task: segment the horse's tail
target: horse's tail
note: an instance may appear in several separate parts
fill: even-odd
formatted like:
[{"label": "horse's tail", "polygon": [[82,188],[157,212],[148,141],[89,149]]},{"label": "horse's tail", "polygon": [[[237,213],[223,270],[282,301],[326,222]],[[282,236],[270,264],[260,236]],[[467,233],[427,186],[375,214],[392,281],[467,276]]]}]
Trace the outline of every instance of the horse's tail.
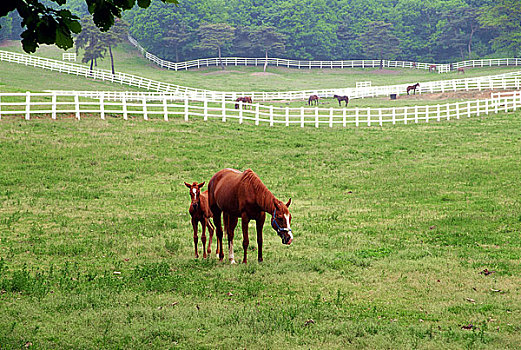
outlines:
[{"label": "horse's tail", "polygon": [[225,213],[223,213],[223,218],[224,230],[227,234],[228,233],[229,225],[230,224],[229,221],[229,215]]}]

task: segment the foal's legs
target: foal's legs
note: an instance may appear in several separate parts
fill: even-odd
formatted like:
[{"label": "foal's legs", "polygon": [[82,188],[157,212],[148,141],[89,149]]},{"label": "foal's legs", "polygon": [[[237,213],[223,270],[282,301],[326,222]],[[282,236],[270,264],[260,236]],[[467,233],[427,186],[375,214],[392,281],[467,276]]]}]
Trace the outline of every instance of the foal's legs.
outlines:
[{"label": "foal's legs", "polygon": [[265,212],[262,212],[256,220],[257,239],[258,253],[258,262],[262,262],[263,261],[262,252],[263,238],[262,233],[266,215]]},{"label": "foal's legs", "polygon": [[195,250],[195,257],[197,258],[199,257],[198,252],[198,247],[197,249],[198,242],[198,238],[197,234],[198,230],[198,222],[196,219],[192,218],[193,234],[193,238]]},{"label": "foal's legs", "polygon": [[243,238],[243,246],[244,252],[243,263],[246,264],[247,262],[247,250],[249,245],[248,228],[249,221],[250,221],[247,215],[248,214],[243,213],[241,217],[242,228]]},{"label": "foal's legs", "polygon": [[229,260],[231,264],[235,264],[234,256],[233,241],[234,235],[234,231],[238,222],[238,217],[228,216],[227,233],[228,238],[229,256]]}]

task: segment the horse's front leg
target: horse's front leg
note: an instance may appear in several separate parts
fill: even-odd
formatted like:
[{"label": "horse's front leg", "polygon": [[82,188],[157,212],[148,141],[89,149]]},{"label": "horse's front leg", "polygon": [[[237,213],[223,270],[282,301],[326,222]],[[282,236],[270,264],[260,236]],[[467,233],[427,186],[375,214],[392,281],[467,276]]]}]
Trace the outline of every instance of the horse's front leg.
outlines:
[{"label": "horse's front leg", "polygon": [[193,233],[193,237],[195,252],[195,258],[197,258],[199,257],[198,252],[198,246],[197,248],[198,242],[198,234],[197,236],[198,228],[198,222],[196,219],[192,218]]},{"label": "horse's front leg", "polygon": [[243,240],[243,248],[244,252],[243,263],[246,264],[247,262],[247,250],[249,245],[248,226],[250,220],[249,219],[246,213],[243,213],[241,217],[242,226]]},{"label": "horse's front leg", "polygon": [[201,220],[202,230],[201,240],[203,247],[203,258],[207,258],[206,245],[206,224],[207,220],[208,219],[204,218]]},{"label": "horse's front leg", "polygon": [[236,217],[228,216],[227,233],[228,238],[229,256],[229,260],[231,264],[235,264],[234,256],[233,241],[234,235],[234,231],[238,222],[238,218]]},{"label": "horse's front leg", "polygon": [[262,233],[266,215],[263,211],[256,220],[257,239],[258,253],[258,262],[262,262],[263,260],[262,254],[263,238],[263,233]]}]

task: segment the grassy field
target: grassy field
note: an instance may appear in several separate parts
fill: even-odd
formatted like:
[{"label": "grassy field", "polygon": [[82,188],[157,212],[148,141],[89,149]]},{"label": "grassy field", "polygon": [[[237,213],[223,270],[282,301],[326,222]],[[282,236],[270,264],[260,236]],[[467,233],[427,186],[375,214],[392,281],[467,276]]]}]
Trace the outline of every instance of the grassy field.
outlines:
[{"label": "grassy field", "polygon": [[[73,348],[92,349],[141,348],[223,349],[332,348],[397,348],[404,349],[465,348],[516,349],[521,342],[521,241],[520,138],[521,113],[449,122],[354,129],[258,127],[230,122],[130,121],[90,118],[54,121],[3,118],[0,127],[0,348]],[[217,170],[226,167],[253,168],[277,197],[285,201],[291,196],[295,242],[284,247],[272,229],[265,225],[264,264],[256,263],[255,239],[250,240],[249,265],[219,263],[215,257],[195,260],[188,210],[189,196],[183,181],[208,181]],[[242,254],[240,239],[235,244],[237,257]],[[494,272],[488,275],[481,273],[485,268]]]},{"label": "grassy field", "polygon": [[[139,52],[128,43],[115,51],[116,70],[160,81],[196,88],[223,91],[288,91],[335,88],[355,87],[356,81],[372,81],[372,85],[384,85],[401,84],[479,76],[492,75],[521,70],[521,67],[495,67],[468,69],[464,76],[455,72],[444,74],[429,73],[423,70],[401,69],[386,69],[382,71],[373,68],[365,69],[291,69],[276,67],[268,67],[268,74],[262,74],[262,67],[228,67],[224,72],[215,67],[177,72],[160,68],[156,65],[142,57]],[[37,51],[37,55],[61,60],[62,51],[50,46],[43,46]],[[18,86],[22,89],[32,90],[32,85],[18,82],[19,74],[8,78],[9,86]],[[23,52],[16,42],[12,45],[1,49],[19,52]],[[99,68],[110,69],[110,60],[107,58],[99,62]],[[0,61],[0,69],[6,64]],[[50,80],[49,84],[61,83]],[[84,78],[74,78],[80,80]]]}]

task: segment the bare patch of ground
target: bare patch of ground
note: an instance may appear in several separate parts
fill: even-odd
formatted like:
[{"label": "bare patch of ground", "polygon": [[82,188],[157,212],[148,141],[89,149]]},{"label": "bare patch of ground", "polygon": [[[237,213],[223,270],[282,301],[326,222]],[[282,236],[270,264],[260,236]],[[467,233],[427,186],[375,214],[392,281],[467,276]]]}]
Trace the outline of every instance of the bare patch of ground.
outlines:
[{"label": "bare patch of ground", "polygon": [[237,73],[244,74],[244,72],[235,70],[220,70],[211,72],[203,73],[201,74],[206,76],[209,75],[219,75],[224,74]]},{"label": "bare patch of ground", "polygon": [[249,74],[252,76],[273,76],[278,75],[278,74],[267,72],[256,72]]}]

